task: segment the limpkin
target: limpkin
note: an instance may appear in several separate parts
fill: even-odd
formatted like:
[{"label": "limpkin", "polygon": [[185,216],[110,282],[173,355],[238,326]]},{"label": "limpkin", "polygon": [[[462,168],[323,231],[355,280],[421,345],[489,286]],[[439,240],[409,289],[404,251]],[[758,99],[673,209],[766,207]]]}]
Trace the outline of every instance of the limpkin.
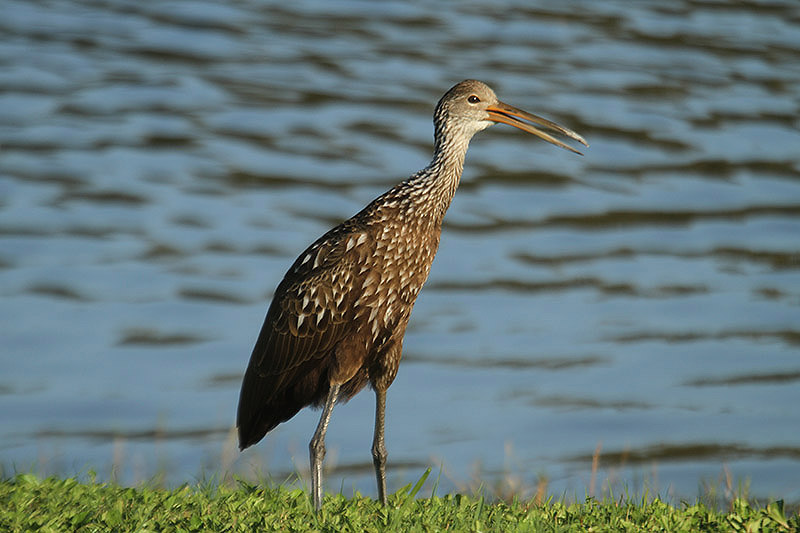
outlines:
[{"label": "limpkin", "polygon": [[439,243],[442,221],[460,182],[467,147],[473,135],[495,123],[508,124],[575,153],[581,153],[536,126],[588,145],[580,135],[555,123],[500,102],[491,88],[477,80],[464,80],[453,87],[439,100],[434,113],[434,156],[429,165],[369,203],[364,209],[324,234],[299,255],[278,286],[255,345],[242,383],[237,416],[239,443],[242,450],[260,441],[265,434],[307,406],[323,407],[321,417],[309,445],[314,509],[319,511],[322,501],[322,464],[325,453],[325,436],[334,404],[350,399],[369,382],[377,397],[372,451],[379,500],[386,505],[384,422],[386,392],[397,373],[405,330],[416,298],[428,276]]}]

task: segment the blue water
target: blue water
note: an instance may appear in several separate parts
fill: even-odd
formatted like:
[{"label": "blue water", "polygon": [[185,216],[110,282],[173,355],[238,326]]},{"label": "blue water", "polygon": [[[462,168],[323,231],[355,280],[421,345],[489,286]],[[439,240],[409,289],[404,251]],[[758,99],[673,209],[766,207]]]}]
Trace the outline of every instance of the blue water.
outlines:
[{"label": "blue water", "polygon": [[[546,480],[549,493],[582,495],[590,490],[592,455],[600,450],[595,492],[622,487],[675,497],[695,498],[704,485],[750,482],[750,495],[800,501],[800,237],[800,10],[793,2],[697,3],[564,2],[533,7],[525,1],[487,9],[485,3],[239,2],[5,1],[0,20],[0,458],[4,475],[20,470],[64,476],[96,469],[100,478],[132,484],[157,477],[172,486],[213,474],[268,475],[279,481],[296,472],[307,475],[307,446],[319,413],[306,410],[241,455],[236,451],[233,426],[239,383],[274,288],[298,253],[313,239],[428,162],[431,152],[433,105],[450,86],[466,77],[484,79],[510,104],[551,118],[583,134],[592,145],[581,158],[501,125],[480,134],[472,141],[461,188],[446,218],[441,248],[407,331],[404,362],[388,396],[389,490],[417,479],[428,465],[441,474],[440,491],[517,482],[524,494]],[[328,438],[328,488],[375,495],[370,453],[374,397],[367,391],[335,410]]]}]

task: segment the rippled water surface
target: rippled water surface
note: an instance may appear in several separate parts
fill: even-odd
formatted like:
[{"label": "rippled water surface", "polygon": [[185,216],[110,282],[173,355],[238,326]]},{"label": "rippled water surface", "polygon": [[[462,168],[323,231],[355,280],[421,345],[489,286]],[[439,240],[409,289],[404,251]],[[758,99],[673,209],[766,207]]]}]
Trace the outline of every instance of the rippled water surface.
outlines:
[{"label": "rippled water surface", "polygon": [[[307,410],[241,455],[235,451],[232,428],[241,377],[273,290],[294,258],[309,242],[398,181],[427,164],[431,151],[433,105],[452,84],[468,76],[489,82],[504,101],[556,120],[586,136],[591,145],[582,158],[500,125],[473,139],[461,187],[447,216],[439,254],[411,319],[399,375],[388,395],[389,489],[417,479],[427,465],[441,471],[441,490],[507,478],[532,488],[544,477],[553,494],[597,492],[607,485],[693,498],[702,484],[749,481],[753,495],[800,500],[800,26],[800,7],[794,2],[566,2],[488,7],[484,2],[173,2],[4,0],[0,25],[0,458],[4,474],[23,469],[67,475],[95,468],[100,477],[132,484],[160,473],[173,485],[211,473],[269,474],[277,480],[307,467],[307,446],[319,413]],[[335,410],[328,440],[329,488],[374,493],[370,452],[374,396],[367,392]],[[592,481],[592,456],[599,449],[599,471]]]}]

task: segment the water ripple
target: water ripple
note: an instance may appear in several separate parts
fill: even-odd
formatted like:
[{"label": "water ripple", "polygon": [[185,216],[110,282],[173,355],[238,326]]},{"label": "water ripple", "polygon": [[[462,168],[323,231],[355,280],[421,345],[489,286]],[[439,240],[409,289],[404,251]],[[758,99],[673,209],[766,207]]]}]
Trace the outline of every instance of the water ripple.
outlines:
[{"label": "water ripple", "polygon": [[[183,483],[206,468],[287,473],[304,462],[317,414],[304,411],[234,463],[232,433],[240,379],[272,293],[294,258],[309,242],[430,161],[433,106],[445,89],[466,76],[487,80],[508,103],[555,120],[585,135],[592,145],[581,158],[499,125],[475,137],[467,158],[462,185],[446,218],[441,248],[408,328],[405,363],[390,391],[389,411],[390,484],[444,456],[453,480],[443,480],[442,491],[457,487],[478,460],[502,476],[506,441],[515,443],[525,481],[549,474],[553,493],[580,492],[598,442],[604,442],[603,462],[660,466],[659,479],[684,497],[694,497],[699,478],[727,465],[762,495],[796,494],[797,450],[800,299],[800,66],[800,11],[794,2],[564,2],[536,5],[518,0],[493,10],[474,0],[442,5],[422,2],[276,2],[5,0],[0,25],[0,330],[0,390],[4,404],[0,432],[5,461],[13,465],[63,464],[44,473],[71,474],[70,465],[114,465],[122,439],[131,458],[119,468],[119,482],[150,478],[166,463],[170,482]],[[330,488],[347,482],[372,495],[369,451],[373,398],[363,393],[334,416],[329,439],[339,470]]]}]

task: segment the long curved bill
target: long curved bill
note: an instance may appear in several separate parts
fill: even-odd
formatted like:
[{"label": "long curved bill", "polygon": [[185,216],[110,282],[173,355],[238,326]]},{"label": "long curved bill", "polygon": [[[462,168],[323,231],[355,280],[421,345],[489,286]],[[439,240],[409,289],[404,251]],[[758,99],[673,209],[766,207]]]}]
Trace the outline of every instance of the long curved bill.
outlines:
[{"label": "long curved bill", "polygon": [[563,127],[551,121],[519,109],[501,102],[486,107],[489,114],[489,120],[510,125],[529,133],[533,134],[550,143],[583,156],[581,152],[562,142],[546,132],[534,126],[535,124],[550,131],[570,138],[577,141],[587,147],[589,146],[583,137],[573,131]]}]

